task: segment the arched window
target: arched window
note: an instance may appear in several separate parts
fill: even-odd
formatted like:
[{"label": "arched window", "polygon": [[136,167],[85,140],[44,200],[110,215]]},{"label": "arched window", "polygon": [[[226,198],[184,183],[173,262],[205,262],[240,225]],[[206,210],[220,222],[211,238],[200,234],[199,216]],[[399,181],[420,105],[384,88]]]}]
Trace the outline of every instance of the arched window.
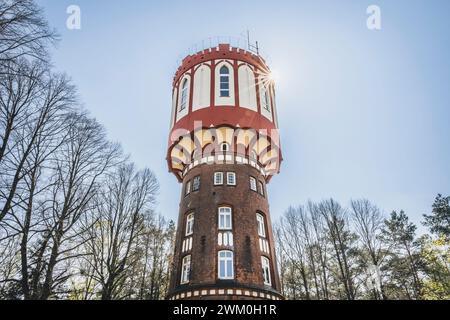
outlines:
[{"label": "arched window", "polygon": [[230,72],[228,68],[229,67],[223,66],[220,69],[220,97],[229,97],[230,95]]},{"label": "arched window", "polygon": [[186,221],[186,231],[185,235],[188,236],[192,235],[193,234],[194,218],[194,213],[192,213],[188,215]]},{"label": "arched window", "polygon": [[225,143],[222,143],[220,147],[222,152],[229,152],[229,150],[230,148],[228,143],[224,142]]},{"label": "arched window", "polygon": [[179,112],[183,111],[187,106],[188,88],[188,79],[184,79],[182,85],[181,95],[181,99],[180,103]]},{"label": "arched window", "polygon": [[233,279],[234,277],[233,257],[233,253],[234,252],[225,250],[223,251],[219,251],[218,256],[218,275],[219,279]]},{"label": "arched window", "polygon": [[270,263],[269,259],[263,256],[264,257],[261,257],[262,266],[262,270],[263,274],[264,284],[267,285],[271,286],[271,282],[270,267]]},{"label": "arched window", "polygon": [[185,284],[189,282],[190,278],[191,259],[191,255],[187,255],[189,256],[185,256],[182,261],[182,268],[181,279],[180,283],[183,284]]},{"label": "arched window", "polygon": [[266,85],[265,84],[261,85],[263,86],[263,108],[269,112],[270,112],[270,103],[268,89]]}]

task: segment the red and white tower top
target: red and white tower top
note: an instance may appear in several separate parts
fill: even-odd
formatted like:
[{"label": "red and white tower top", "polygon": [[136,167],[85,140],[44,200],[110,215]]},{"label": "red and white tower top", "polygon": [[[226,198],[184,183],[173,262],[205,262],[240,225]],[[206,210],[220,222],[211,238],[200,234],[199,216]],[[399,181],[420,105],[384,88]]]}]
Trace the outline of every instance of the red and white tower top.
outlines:
[{"label": "red and white tower top", "polygon": [[233,47],[228,44],[220,44],[216,47],[210,48],[184,58],[174,77],[172,110],[167,159],[169,170],[175,174],[180,182],[190,169],[204,163],[237,163],[248,164],[258,169],[268,182],[271,176],[279,172],[281,158],[274,84],[269,67],[261,56],[240,48]]}]

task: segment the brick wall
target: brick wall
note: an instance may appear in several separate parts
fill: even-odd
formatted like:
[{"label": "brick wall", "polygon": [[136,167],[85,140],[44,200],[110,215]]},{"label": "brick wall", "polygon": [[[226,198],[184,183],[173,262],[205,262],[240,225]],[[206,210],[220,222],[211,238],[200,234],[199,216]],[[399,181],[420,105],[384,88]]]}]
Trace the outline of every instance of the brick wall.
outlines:
[{"label": "brick wall", "polygon": [[[256,169],[248,165],[231,164],[209,165],[205,164],[194,168],[184,177],[178,222],[178,228],[175,247],[174,266],[170,282],[169,298],[178,292],[184,292],[197,289],[201,292],[213,289],[222,289],[246,292],[248,288],[262,292],[275,293],[280,292],[280,284],[275,261],[274,244],[266,190],[264,185],[264,196],[250,189],[249,177],[253,176],[259,181],[264,182],[263,177]],[[234,280],[224,280],[218,279],[218,251],[227,248],[218,246],[218,210],[219,206],[228,206],[232,208],[234,267]],[[182,253],[182,242],[185,237],[186,216],[193,211],[195,215],[192,249],[187,252]],[[269,244],[269,253],[265,254],[260,249],[256,217],[256,212],[260,212],[265,216],[266,230],[266,238]],[[180,285],[182,257],[191,254],[191,274],[189,284]],[[261,262],[261,258],[263,254],[270,259],[271,278],[272,286],[264,285]],[[200,191],[191,192],[185,197],[185,186],[187,181],[192,181],[195,176],[200,176],[201,180]],[[214,172],[224,172],[224,184],[216,187],[213,180]],[[226,172],[236,172],[236,186],[227,186],[226,181]],[[220,297],[209,294],[208,299],[221,298],[236,298],[233,294]]]}]

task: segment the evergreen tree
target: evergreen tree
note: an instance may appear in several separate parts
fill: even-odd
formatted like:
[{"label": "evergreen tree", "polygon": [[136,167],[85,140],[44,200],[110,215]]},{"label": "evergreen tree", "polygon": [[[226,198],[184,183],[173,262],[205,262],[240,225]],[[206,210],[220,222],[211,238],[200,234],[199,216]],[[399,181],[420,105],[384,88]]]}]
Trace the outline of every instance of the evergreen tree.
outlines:
[{"label": "evergreen tree", "polygon": [[425,221],[422,223],[429,228],[431,233],[435,234],[439,236],[444,236],[446,239],[450,239],[450,197],[444,197],[440,194],[438,194],[432,207],[432,213],[429,215],[424,215]]},{"label": "evergreen tree", "polygon": [[390,249],[390,258],[388,262],[388,268],[390,271],[392,282],[397,282],[402,288],[406,283],[411,282],[412,290],[410,293],[409,288],[405,288],[405,296],[412,299],[420,299],[421,283],[419,275],[419,271],[421,264],[419,252],[419,244],[415,239],[415,233],[417,228],[414,224],[410,222],[408,217],[403,210],[398,213],[395,211],[392,212],[390,218],[384,221],[384,225],[381,231],[380,239],[386,243]]}]

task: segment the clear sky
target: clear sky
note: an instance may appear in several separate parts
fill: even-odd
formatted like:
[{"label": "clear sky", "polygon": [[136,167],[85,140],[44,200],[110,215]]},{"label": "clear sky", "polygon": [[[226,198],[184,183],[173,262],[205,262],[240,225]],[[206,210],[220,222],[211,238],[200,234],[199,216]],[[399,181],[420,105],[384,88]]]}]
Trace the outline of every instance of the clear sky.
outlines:
[{"label": "clear sky", "polygon": [[[120,142],[138,166],[152,168],[161,183],[158,210],[167,217],[177,220],[180,186],[168,171],[165,156],[171,106],[171,81],[180,56],[195,43],[216,36],[238,36],[249,29],[253,38],[258,40],[272,69],[277,73],[277,104],[284,159],[280,174],[272,179],[268,188],[273,220],[277,220],[288,206],[331,197],[346,205],[351,198],[367,197],[387,213],[395,209],[404,209],[416,223],[421,221],[421,215],[428,212],[437,193],[450,194],[450,18],[450,1],[379,0],[241,1],[57,0],[38,0],[45,10],[51,25],[59,31],[62,40],[53,54],[54,67],[68,73],[78,87],[81,99],[85,106],[106,128],[111,139]],[[366,28],[366,8],[372,4],[379,5],[382,16],[382,30],[371,31]],[[66,25],[66,8],[73,3],[81,8],[81,30],[67,30]]]}]

